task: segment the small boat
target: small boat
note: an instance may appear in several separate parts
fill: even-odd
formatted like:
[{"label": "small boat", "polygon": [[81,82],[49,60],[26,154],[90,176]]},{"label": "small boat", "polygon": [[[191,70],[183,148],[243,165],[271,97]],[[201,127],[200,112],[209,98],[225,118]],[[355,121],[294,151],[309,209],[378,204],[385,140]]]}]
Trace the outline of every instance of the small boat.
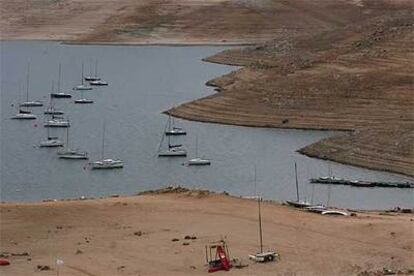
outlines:
[{"label": "small boat", "polygon": [[105,154],[105,124],[104,122],[103,130],[102,145],[101,156],[101,160],[98,160],[91,163],[92,169],[116,169],[123,168],[123,161],[119,159],[104,158]]},{"label": "small boat", "polygon": [[59,147],[63,146],[63,142],[56,137],[47,137],[47,140],[41,141],[40,143],[40,147]]},{"label": "small boat", "polygon": [[52,119],[49,119],[44,123],[44,127],[70,127],[70,123],[69,120],[67,120],[61,117],[53,116],[52,115]]},{"label": "small boat", "polygon": [[36,107],[43,106],[43,104],[41,101],[37,101],[29,100],[29,84],[30,66],[30,62],[28,65],[27,72],[26,95],[26,101],[20,104],[20,106],[25,107]]},{"label": "small boat", "polygon": [[[97,76],[97,64],[98,62],[96,58],[95,63],[95,72],[93,76],[92,73],[89,75],[84,77],[85,80],[88,81],[97,81],[101,79]],[[92,68],[90,68],[91,70],[89,71],[92,71]]]},{"label": "small boat", "polygon": [[82,67],[81,80],[81,84],[74,87],[73,90],[92,90],[93,88],[91,86],[84,83],[84,65],[82,62]]},{"label": "small boat", "polygon": [[73,149],[70,149],[69,138],[69,128],[67,128],[67,130],[66,135],[67,133],[66,142],[66,147],[64,150],[60,151],[57,152],[58,157],[61,159],[81,160],[89,159],[88,158],[88,153],[86,152]]},{"label": "small boat", "polygon": [[196,137],[196,151],[195,158],[188,160],[188,166],[198,166],[211,165],[211,164],[210,160],[206,159],[204,159],[198,156],[198,137]]},{"label": "small boat", "polygon": [[169,114],[168,123],[168,127],[166,131],[165,130],[165,135],[169,136],[180,135],[186,135],[186,131],[184,130],[180,127],[176,127],[174,124],[174,119]]},{"label": "small boat", "polygon": [[100,80],[93,80],[95,81],[91,81],[88,83],[92,86],[108,86],[108,83],[106,81]]},{"label": "small boat", "polygon": [[294,207],[299,208],[305,208],[311,206],[311,203],[301,200],[300,199],[299,193],[299,189],[297,173],[297,166],[295,161],[295,173],[296,193],[297,197],[296,201],[290,200],[286,201],[286,203]]}]

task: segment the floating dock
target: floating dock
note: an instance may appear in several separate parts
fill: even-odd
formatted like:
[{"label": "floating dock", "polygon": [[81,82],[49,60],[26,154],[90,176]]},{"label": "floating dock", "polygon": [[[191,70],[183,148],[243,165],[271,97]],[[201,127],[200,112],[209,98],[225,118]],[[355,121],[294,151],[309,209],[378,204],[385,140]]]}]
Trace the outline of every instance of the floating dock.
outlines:
[{"label": "floating dock", "polygon": [[410,182],[394,182],[374,181],[370,181],[350,180],[333,177],[320,177],[318,178],[312,178],[310,179],[310,183],[315,184],[326,184],[341,185],[345,185],[357,187],[372,187],[393,188],[414,188],[414,183]]}]

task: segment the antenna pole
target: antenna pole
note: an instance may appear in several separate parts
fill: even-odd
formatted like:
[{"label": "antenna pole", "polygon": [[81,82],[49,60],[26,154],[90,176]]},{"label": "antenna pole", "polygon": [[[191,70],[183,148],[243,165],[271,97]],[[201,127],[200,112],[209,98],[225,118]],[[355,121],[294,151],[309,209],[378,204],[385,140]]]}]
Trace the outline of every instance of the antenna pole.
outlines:
[{"label": "antenna pole", "polygon": [[295,172],[296,188],[297,198],[297,202],[299,202],[299,191],[298,184],[297,169],[297,165],[295,161]]},{"label": "antenna pole", "polygon": [[262,228],[261,211],[261,197],[258,197],[258,209],[259,225],[259,229],[260,245],[260,252],[263,253],[263,245]]}]

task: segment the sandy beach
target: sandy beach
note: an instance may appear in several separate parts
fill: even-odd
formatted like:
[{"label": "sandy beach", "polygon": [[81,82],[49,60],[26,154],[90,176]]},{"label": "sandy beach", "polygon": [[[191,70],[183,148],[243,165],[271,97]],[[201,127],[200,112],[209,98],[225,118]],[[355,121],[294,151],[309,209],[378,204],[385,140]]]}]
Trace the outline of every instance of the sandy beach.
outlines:
[{"label": "sandy beach", "polygon": [[[407,274],[412,267],[414,254],[413,218],[411,214],[402,214],[371,212],[356,212],[355,216],[341,217],[328,217],[273,203],[262,204],[264,248],[278,251],[281,257],[279,261],[265,264],[257,264],[247,259],[249,254],[259,251],[257,204],[254,200],[242,199],[220,194],[184,190],[127,197],[100,199],[19,204],[4,203],[0,205],[1,223],[1,251],[7,256],[12,265],[0,267],[0,275],[56,275],[55,258],[62,259],[64,263],[60,268],[60,275],[207,275],[204,250],[206,244],[225,238],[229,246],[231,258],[238,258],[246,267],[232,270],[225,275],[383,275],[379,274],[365,274],[389,269]],[[49,266],[50,270],[40,271],[36,268],[40,266]],[[187,240],[185,236],[194,237]]]}]

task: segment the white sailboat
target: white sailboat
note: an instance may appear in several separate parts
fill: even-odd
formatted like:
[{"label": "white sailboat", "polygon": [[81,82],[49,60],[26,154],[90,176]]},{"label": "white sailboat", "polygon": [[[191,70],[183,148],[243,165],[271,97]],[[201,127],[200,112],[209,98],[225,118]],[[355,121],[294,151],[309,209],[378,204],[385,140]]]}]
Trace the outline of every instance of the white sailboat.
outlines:
[{"label": "white sailboat", "polygon": [[[25,120],[33,120],[37,118],[37,116],[31,113],[31,111],[27,108],[25,109],[18,105],[18,114],[17,112],[14,116],[10,117],[10,119]],[[21,94],[21,85],[19,85],[19,97]]]},{"label": "white sailboat", "polygon": [[105,158],[105,124],[104,122],[103,131],[102,146],[101,155],[101,159],[93,162],[91,163],[92,167],[92,169],[114,169],[123,168],[123,161],[119,159],[117,159]]},{"label": "white sailboat", "polygon": [[61,159],[81,160],[84,160],[88,159],[88,156],[87,152],[76,150],[78,149],[72,149],[70,148],[69,139],[69,128],[67,128],[66,147],[64,150],[60,151],[57,152],[58,157]]},{"label": "white sailboat", "polygon": [[295,161],[295,176],[296,190],[296,194],[297,196],[296,201],[291,200],[285,201],[290,205],[299,208],[303,208],[310,207],[312,204],[308,202],[301,200],[300,199],[299,193],[299,189],[297,173],[297,166]]},{"label": "white sailboat", "polygon": [[[98,62],[96,58],[95,63],[95,71],[93,76],[92,73],[93,72],[89,73],[91,74],[86,76],[83,78],[87,81],[96,81],[100,80],[100,79],[97,74],[97,64]],[[92,72],[92,68],[90,68],[90,72],[91,70]]]},{"label": "white sailboat", "polygon": [[81,84],[74,87],[73,90],[92,90],[92,87],[91,86],[84,83],[84,65],[82,62],[81,82]]},{"label": "white sailboat", "polygon": [[[49,115],[63,115],[64,113],[63,111],[55,109],[53,98],[54,97],[50,96],[50,100],[49,105],[45,111],[44,110],[44,114]],[[54,84],[52,81],[52,94],[54,90]]]},{"label": "white sailboat", "polygon": [[47,139],[40,142],[40,147],[59,147],[63,146],[63,142],[57,137],[53,136],[50,136],[50,130],[51,129],[47,128]]},{"label": "white sailboat", "polygon": [[198,137],[196,137],[196,157],[192,159],[188,160],[188,166],[198,166],[211,165],[211,161],[207,159],[202,158],[198,156]]},{"label": "white sailboat", "polygon": [[174,117],[173,119],[171,115],[169,115],[168,122],[168,127],[166,131],[165,130],[165,135],[169,136],[182,135],[186,135],[186,131],[184,130],[180,127],[176,127],[174,124]]},{"label": "white sailboat", "polygon": [[79,99],[77,99],[73,102],[76,104],[91,104],[95,102],[91,99],[88,99],[84,97],[84,94],[82,89],[81,91],[81,98]]},{"label": "white sailboat", "polygon": [[56,98],[71,98],[72,96],[71,94],[67,93],[61,92],[61,64],[59,64],[58,82],[58,87],[56,92],[52,90],[51,97]]},{"label": "white sailboat", "polygon": [[258,196],[255,197],[257,197],[258,205],[258,214],[259,230],[260,250],[258,253],[249,255],[249,259],[250,259],[256,262],[260,262],[263,263],[275,261],[279,256],[279,254],[274,251],[264,251],[263,248],[263,236],[262,227],[261,208],[261,204],[262,198]]},{"label": "white sailboat", "polygon": [[70,127],[70,122],[62,117],[57,116],[53,115],[52,114],[52,118],[45,121],[44,126],[45,127]]},{"label": "white sailboat", "polygon": [[36,107],[43,106],[43,103],[40,101],[35,101],[29,100],[29,83],[30,67],[30,63],[28,63],[27,71],[26,90],[26,101],[20,104],[20,106],[27,107]]},{"label": "white sailboat", "polygon": [[161,157],[186,157],[187,155],[187,150],[181,145],[172,145],[170,140],[170,136],[167,136],[167,149],[161,149],[163,142],[163,138],[161,141],[160,146],[158,152],[158,156]]}]

